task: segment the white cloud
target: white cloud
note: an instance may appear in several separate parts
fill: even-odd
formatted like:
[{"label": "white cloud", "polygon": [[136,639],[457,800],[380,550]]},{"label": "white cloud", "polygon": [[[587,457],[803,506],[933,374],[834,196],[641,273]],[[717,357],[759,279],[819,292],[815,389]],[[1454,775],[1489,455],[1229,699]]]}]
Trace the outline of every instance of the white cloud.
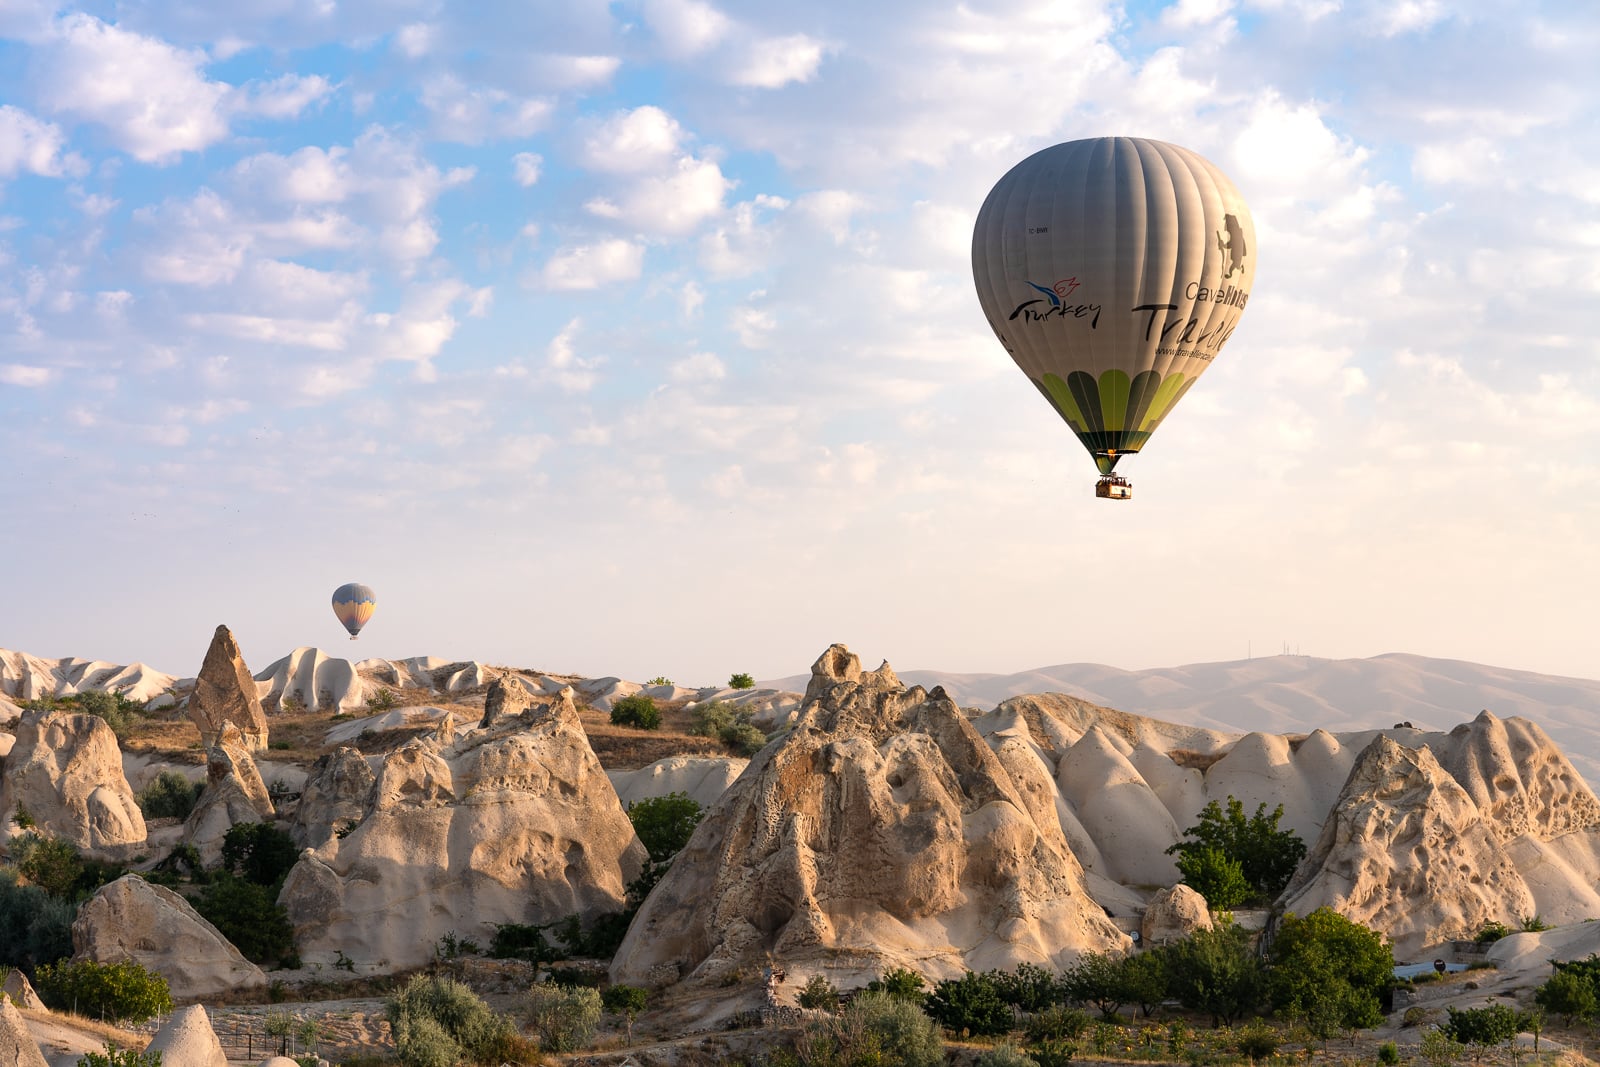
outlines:
[{"label": "white cloud", "polygon": [[732,81],[736,84],[760,88],[776,89],[793,82],[808,82],[814,78],[823,58],[824,50],[820,42],[803,34],[755,41],[746,51],[743,60],[731,74]]},{"label": "white cloud", "polygon": [[699,0],[647,0],[643,12],[646,23],[662,42],[668,54],[678,58],[697,55],[718,44],[727,37],[733,25],[731,20],[713,5]]},{"label": "white cloud", "polygon": [[685,134],[678,122],[665,111],[650,104],[628,111],[616,113],[604,122],[585,139],[582,155],[584,166],[597,171],[625,174],[657,171],[676,157]]},{"label": "white cloud", "polygon": [[143,162],[169,162],[183,152],[200,150],[227,136],[226,103],[229,87],[205,78],[200,69],[208,60],[203,52],[178,48],[157,39],[122,30],[85,13],[65,15],[57,25],[57,41],[43,52],[44,68],[39,84],[42,99],[51,110],[101,123],[117,145]]},{"label": "white cloud", "polygon": [[671,235],[680,235],[690,232],[707,219],[720,214],[724,195],[732,184],[724,177],[717,163],[685,157],[677,162],[675,171],[666,175],[640,179],[623,187],[615,199],[597,198],[586,203],[586,209],[599,216],[622,220],[641,230]]},{"label": "white cloud", "polygon": [[807,194],[796,201],[795,206],[796,211],[812,219],[831,236],[836,244],[843,244],[851,235],[852,218],[866,206],[863,200],[858,194],[843,190],[823,190]]},{"label": "white cloud", "polygon": [[1412,173],[1424,181],[1436,184],[1496,184],[1503,180],[1500,170],[1504,157],[1496,142],[1483,137],[1467,137],[1444,142],[1420,145],[1413,156]]},{"label": "white cloud", "polygon": [[700,352],[673,363],[669,369],[669,375],[673,381],[681,383],[716,381],[725,379],[727,371],[723,362],[714,353]]},{"label": "white cloud", "polygon": [[416,59],[426,55],[433,49],[437,32],[436,26],[426,23],[411,23],[401,27],[396,31],[392,40],[392,44],[396,51],[409,58]]},{"label": "white cloud", "polygon": [[1447,12],[1443,4],[1436,0],[1383,0],[1382,3],[1372,5],[1376,22],[1384,36],[1393,36],[1405,33],[1425,31],[1445,17]]},{"label": "white cloud", "polygon": [[620,57],[608,55],[547,55],[536,58],[535,63],[538,74],[544,83],[555,89],[568,90],[591,88],[601,86],[612,78],[621,65]]},{"label": "white cloud", "polygon": [[526,137],[546,126],[554,110],[553,102],[539,97],[521,97],[497,88],[467,85],[453,75],[445,74],[432,78],[423,85],[421,103],[432,115],[435,136],[454,142],[474,144],[489,140]]},{"label": "white cloud", "polygon": [[57,125],[39,119],[12,105],[0,105],[0,178],[7,178],[22,172],[51,177],[62,175],[69,168],[80,170],[83,163],[75,157],[62,157],[66,139]]},{"label": "white cloud", "polygon": [[304,76],[295,74],[285,74],[269,82],[253,82],[248,84],[235,102],[240,112],[259,115],[271,119],[287,119],[296,117],[309,106],[331,94],[333,86],[326,78],[319,75]]},{"label": "white cloud", "polygon": [[577,354],[574,341],[581,326],[581,320],[575,318],[567,323],[565,327],[551,340],[546,349],[545,367],[540,377],[568,393],[585,393],[591,390],[598,381],[597,369],[604,361],[602,357],[583,358]]},{"label": "white cloud", "polygon": [[18,387],[31,388],[41,387],[49,384],[53,376],[52,371],[48,368],[23,364],[0,363],[0,383]]},{"label": "white cloud", "polygon": [[764,215],[768,212],[783,212],[789,207],[788,201],[778,197],[759,195],[752,200],[739,202],[721,221],[720,225],[701,240],[700,263],[717,276],[732,277],[751,274],[765,266],[773,255],[777,230]]},{"label": "white cloud", "polygon": [[543,160],[540,155],[528,152],[517,153],[513,158],[514,174],[516,182],[524,188],[533,186],[537,183],[541,175]]},{"label": "white cloud", "polygon": [[1161,18],[1163,25],[1180,30],[1213,24],[1229,15],[1233,8],[1233,0],[1178,0],[1178,2],[1162,11]]},{"label": "white cloud", "polygon": [[642,245],[620,239],[609,239],[590,244],[563,247],[548,260],[542,271],[543,284],[551,290],[587,290],[613,283],[637,279],[642,272],[644,249]]}]

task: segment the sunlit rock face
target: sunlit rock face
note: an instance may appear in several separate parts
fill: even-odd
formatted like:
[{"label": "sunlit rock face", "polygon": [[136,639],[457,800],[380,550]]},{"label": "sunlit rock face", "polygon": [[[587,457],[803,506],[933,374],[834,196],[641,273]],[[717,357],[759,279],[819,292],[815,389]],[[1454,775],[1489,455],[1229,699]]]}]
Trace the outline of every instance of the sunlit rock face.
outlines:
[{"label": "sunlit rock face", "polygon": [[942,690],[906,689],[887,665],[866,673],[848,649],[835,644],[818,659],[796,728],[761,752],[715,805],[640,912],[612,966],[614,981],[659,983],[681,979],[709,981],[772,956],[800,968],[808,961],[854,961],[867,977],[898,965],[936,976],[1032,962],[1060,966],[1085,951],[1101,951],[1129,944],[1085,889],[1083,874],[1040,787],[1054,793],[1042,766],[1021,784]]}]

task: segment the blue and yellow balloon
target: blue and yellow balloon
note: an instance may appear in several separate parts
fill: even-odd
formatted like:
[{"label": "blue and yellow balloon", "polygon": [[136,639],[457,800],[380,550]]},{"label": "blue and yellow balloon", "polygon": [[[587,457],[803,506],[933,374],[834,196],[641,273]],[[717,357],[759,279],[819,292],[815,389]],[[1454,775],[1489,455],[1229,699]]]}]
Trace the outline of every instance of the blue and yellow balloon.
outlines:
[{"label": "blue and yellow balloon", "polygon": [[346,583],[334,591],[332,599],[333,610],[338,620],[349,632],[351,640],[356,640],[361,629],[371,618],[375,610],[376,602],[375,594],[370,587],[357,583]]}]

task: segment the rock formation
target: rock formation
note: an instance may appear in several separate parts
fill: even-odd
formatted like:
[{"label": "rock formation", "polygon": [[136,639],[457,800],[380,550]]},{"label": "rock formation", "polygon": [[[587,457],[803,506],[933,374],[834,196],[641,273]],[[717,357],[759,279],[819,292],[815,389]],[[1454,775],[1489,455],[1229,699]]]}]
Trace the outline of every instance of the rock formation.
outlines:
[{"label": "rock formation", "polygon": [[176,677],[155,671],[140,662],[125,666],[98,661],[69,658],[51,660],[0,648],[0,694],[20,700],[69,697],[88,690],[99,690],[119,693],[130,700],[145,704],[157,699],[177,681]]},{"label": "rock formation", "polygon": [[187,710],[200,732],[202,745],[209,748],[215,744],[226,724],[233,723],[252,752],[266,751],[268,743],[268,728],[255,683],[251,676],[233,636],[226,626],[218,626],[208,649]]},{"label": "rock formation", "polygon": [[1199,929],[1211,929],[1213,924],[1205,898],[1188,886],[1180,884],[1157,892],[1151,897],[1141,921],[1141,945],[1148,948],[1186,939]]},{"label": "rock formation", "polygon": [[[1413,750],[1382,733],[1361,753],[1316,842],[1281,898],[1286,910],[1303,915],[1324,905],[1389,935],[1402,957],[1423,946],[1476,933],[1488,921],[1510,921],[1542,911],[1507,843],[1507,834],[1524,827],[1513,843],[1537,849],[1539,826],[1561,837],[1590,837],[1600,818],[1594,795],[1576,776],[1560,773],[1561,756],[1532,723],[1519,722],[1514,732],[1534,750],[1522,754],[1545,771],[1539,792],[1528,793],[1514,770],[1520,765],[1482,758],[1507,749],[1507,726],[1492,717],[1479,717],[1471,726],[1452,733],[1444,757],[1463,770],[1466,783],[1449,773],[1428,744]],[[1594,898],[1591,875],[1563,889],[1563,895],[1576,902]],[[1513,808],[1519,819],[1504,828],[1493,813]],[[1485,763],[1499,773],[1485,777]],[[1558,817],[1555,805],[1571,813]]]},{"label": "rock formation", "polygon": [[241,823],[271,821],[275,814],[274,806],[239,728],[230,723],[223,724],[220,735],[207,752],[207,779],[205,788],[184,825],[183,839],[197,849],[205,865],[214,865],[220,860],[223,842],[229,828]]},{"label": "rock formation", "polygon": [[[503,718],[523,714],[533,706],[533,694],[526,685],[505,682],[502,678],[491,685],[486,696],[484,712],[479,724],[479,729],[487,729]],[[567,700],[571,702],[569,688]]]},{"label": "rock formation", "polygon": [[25,1019],[17,1007],[7,998],[0,995],[0,1063],[8,1067],[50,1067],[31,1034]]},{"label": "rock formation", "polygon": [[308,776],[289,828],[290,835],[296,845],[302,848],[316,848],[331,840],[341,831],[347,832],[360,822],[376,778],[365,756],[355,747],[343,746],[317,760]]},{"label": "rock formation", "polygon": [[638,914],[612,966],[613,981],[658,984],[680,978],[707,982],[741,969],[757,969],[769,953],[799,968],[809,962],[854,960],[864,979],[892,966],[908,966],[935,977],[1029,962],[1060,966],[1085,951],[1121,948],[1129,943],[1085,889],[1084,876],[1040,787],[1044,774],[1025,791],[945,693],[904,688],[887,665],[868,673],[844,646],[834,645],[816,662],[796,729],[758,755],[707,816]]},{"label": "rock formation", "polygon": [[674,756],[661,760],[641,769],[607,772],[620,800],[625,807],[639,800],[660,797],[676,792],[685,794],[705,808],[712,806],[745,769],[749,761],[743,758],[719,757]]},{"label": "rock formation", "polygon": [[[13,968],[8,971],[4,984],[0,988],[0,992],[11,999],[18,1007],[31,1010],[44,1010],[45,1006],[24,972],[19,969]],[[6,1062],[1,1057],[0,1063]]]},{"label": "rock formation", "polygon": [[109,858],[124,858],[146,841],[146,824],[124,774],[120,749],[114,731],[99,716],[55,711],[31,711],[24,714],[17,724],[15,745],[5,757],[0,778],[0,835],[7,834],[20,807],[46,835],[70,842],[78,849]]},{"label": "rock formation", "polygon": [[341,952],[359,965],[395,969],[431,962],[437,940],[448,934],[485,940],[496,923],[545,923],[576,913],[587,918],[622,908],[626,884],[638,875],[646,856],[569,703],[556,702],[496,722],[446,745],[427,738],[410,741],[384,759],[358,825],[343,838],[336,836],[305,854],[291,872],[280,897],[295,926],[297,947],[308,962],[332,963]]},{"label": "rock formation", "polygon": [[100,888],[81,908],[71,928],[75,959],[107,963],[130,959],[166,978],[173,997],[180,1001],[214,997],[235,991],[266,988],[267,982],[261,970],[244,958],[215,927],[197,913],[181,895],[131,874]]},{"label": "rock formation", "polygon": [[316,648],[300,647],[268,666],[254,677],[264,706],[278,712],[297,710],[317,710],[347,712],[361,710],[369,694],[369,688],[355,665],[349,660],[330,656]]},{"label": "rock formation", "polygon": [[204,1006],[197,1004],[175,1010],[153,1037],[146,1050],[161,1053],[161,1067],[228,1067],[228,1061]]}]

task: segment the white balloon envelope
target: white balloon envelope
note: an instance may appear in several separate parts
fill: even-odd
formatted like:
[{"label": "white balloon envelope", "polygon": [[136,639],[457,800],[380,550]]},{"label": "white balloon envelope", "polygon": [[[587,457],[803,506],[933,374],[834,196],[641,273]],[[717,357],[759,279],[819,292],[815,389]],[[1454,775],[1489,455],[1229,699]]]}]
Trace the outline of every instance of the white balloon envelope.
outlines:
[{"label": "white balloon envelope", "polygon": [[998,340],[1087,448],[1102,474],[1098,495],[1125,499],[1131,491],[1112,471],[1122,455],[1138,452],[1169,412],[1213,361],[1236,327],[1250,296],[1255,266],[1255,228],[1243,199],[1226,175],[1200,156],[1179,146],[1143,138],[1105,137],[1057,144],[1022,160],[998,181],[979,212],[973,236],[973,271],[979,301]]}]

